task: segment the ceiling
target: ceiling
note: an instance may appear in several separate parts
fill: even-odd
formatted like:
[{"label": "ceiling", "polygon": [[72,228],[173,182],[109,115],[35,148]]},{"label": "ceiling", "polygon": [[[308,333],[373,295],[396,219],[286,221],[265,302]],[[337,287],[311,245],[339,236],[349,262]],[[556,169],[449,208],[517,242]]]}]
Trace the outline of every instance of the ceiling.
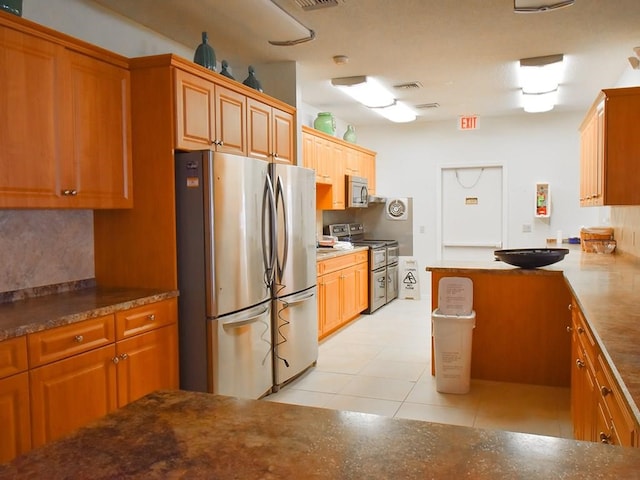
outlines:
[{"label": "ceiling", "polygon": [[[231,67],[238,81],[246,77],[246,65],[295,60],[298,65],[302,101],[356,125],[387,124],[388,120],[359,105],[330,85],[330,78],[365,74],[375,77],[394,91],[395,97],[413,107],[437,103],[439,108],[417,108],[418,122],[454,119],[461,115],[498,116],[526,115],[520,105],[517,70],[518,59],[563,53],[565,61],[565,71],[555,112],[586,111],[601,88],[613,87],[624,71],[631,68],[627,59],[640,44],[640,0],[577,0],[573,6],[539,13],[514,13],[512,0],[274,0],[286,13],[267,0],[92,0],[185,45],[196,47],[201,41],[201,32],[206,31],[218,60],[226,59]],[[273,46],[268,41],[294,40],[308,35],[308,28],[315,32],[314,40],[292,46]],[[338,66],[331,58],[336,55],[347,55],[349,62]],[[302,6],[315,3],[336,5],[306,11]],[[393,86],[417,81],[421,88],[401,89]]]}]

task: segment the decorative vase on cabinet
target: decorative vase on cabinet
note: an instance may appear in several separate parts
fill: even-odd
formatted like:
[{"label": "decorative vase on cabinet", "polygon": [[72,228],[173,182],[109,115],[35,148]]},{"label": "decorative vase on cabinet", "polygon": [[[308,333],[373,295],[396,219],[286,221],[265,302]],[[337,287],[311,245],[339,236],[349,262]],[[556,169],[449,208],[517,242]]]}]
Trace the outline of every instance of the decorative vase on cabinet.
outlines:
[{"label": "decorative vase on cabinet", "polygon": [[314,121],[314,127],[315,129],[331,135],[335,135],[336,127],[336,123],[334,118],[330,112],[319,112],[317,117]]},{"label": "decorative vase on cabinet", "polygon": [[357,138],[355,130],[353,126],[353,125],[348,124],[347,129],[344,134],[343,137],[344,140],[351,143],[356,143]]},{"label": "decorative vase on cabinet", "polygon": [[216,71],[216,58],[215,53],[213,49],[208,43],[208,37],[207,32],[202,32],[202,42],[197,48],[194,55],[194,62],[202,66],[211,70]]}]

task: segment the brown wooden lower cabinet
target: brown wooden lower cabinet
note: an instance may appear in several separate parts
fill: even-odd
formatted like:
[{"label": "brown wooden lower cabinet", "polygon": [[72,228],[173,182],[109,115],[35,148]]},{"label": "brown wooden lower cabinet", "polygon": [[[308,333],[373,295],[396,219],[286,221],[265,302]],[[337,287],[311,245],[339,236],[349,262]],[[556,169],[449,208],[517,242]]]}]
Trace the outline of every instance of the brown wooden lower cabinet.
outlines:
[{"label": "brown wooden lower cabinet", "polygon": [[323,338],[355,318],[368,307],[368,251],[360,251],[318,261],[318,316],[319,338]]},{"label": "brown wooden lower cabinet", "polygon": [[[19,454],[56,439],[86,424],[155,390],[178,388],[177,315],[177,299],[171,299],[80,322],[55,328],[0,342],[0,454],[0,462],[9,461]],[[29,346],[29,364],[27,367],[27,342]]]},{"label": "brown wooden lower cabinet", "polygon": [[572,316],[571,335],[572,339],[571,404],[572,421],[575,439],[617,445],[638,447],[638,427],[629,408],[599,347],[596,343],[582,312],[574,299],[572,303]]},{"label": "brown wooden lower cabinet", "polygon": [[31,432],[29,398],[29,380],[27,371],[0,380],[0,463],[7,462],[19,455],[31,450]]}]

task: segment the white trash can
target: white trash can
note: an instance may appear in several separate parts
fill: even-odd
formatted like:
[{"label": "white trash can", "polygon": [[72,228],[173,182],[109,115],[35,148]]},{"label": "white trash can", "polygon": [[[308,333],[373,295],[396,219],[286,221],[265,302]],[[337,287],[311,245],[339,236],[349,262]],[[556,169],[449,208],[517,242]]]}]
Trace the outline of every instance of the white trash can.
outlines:
[{"label": "white trash can", "polygon": [[467,394],[470,389],[470,377],[472,342],[472,334],[475,327],[475,310],[468,315],[451,315],[441,314],[439,309],[432,311],[432,334],[434,338],[434,350],[436,385],[436,390],[441,393]]}]

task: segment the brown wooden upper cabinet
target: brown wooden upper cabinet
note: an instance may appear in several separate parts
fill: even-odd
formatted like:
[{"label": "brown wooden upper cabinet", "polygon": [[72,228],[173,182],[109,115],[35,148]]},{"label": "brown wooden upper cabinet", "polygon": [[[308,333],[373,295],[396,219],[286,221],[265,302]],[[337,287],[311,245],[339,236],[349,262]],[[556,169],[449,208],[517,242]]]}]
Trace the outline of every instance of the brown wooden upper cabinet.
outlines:
[{"label": "brown wooden upper cabinet", "polygon": [[211,81],[175,68],[174,73],[175,82],[176,128],[176,148],[186,150],[208,149],[242,155],[247,155],[246,128],[246,97],[223,86],[217,85]]},{"label": "brown wooden upper cabinet", "polygon": [[292,114],[266,104],[250,97],[247,104],[248,116],[248,135],[249,139],[248,156],[271,162],[295,164],[295,160],[293,131],[295,132],[294,118]]},{"label": "brown wooden upper cabinet", "polygon": [[2,17],[0,23],[0,104],[0,208],[127,208],[132,206],[131,128],[128,60],[79,41],[77,45],[53,31],[17,17],[13,19]]},{"label": "brown wooden upper cabinet", "polygon": [[581,149],[580,158],[581,169],[580,178],[580,206],[621,205],[640,205],[640,176],[631,174],[640,159],[640,122],[638,122],[638,111],[640,111],[640,87],[602,90],[580,126]]}]

